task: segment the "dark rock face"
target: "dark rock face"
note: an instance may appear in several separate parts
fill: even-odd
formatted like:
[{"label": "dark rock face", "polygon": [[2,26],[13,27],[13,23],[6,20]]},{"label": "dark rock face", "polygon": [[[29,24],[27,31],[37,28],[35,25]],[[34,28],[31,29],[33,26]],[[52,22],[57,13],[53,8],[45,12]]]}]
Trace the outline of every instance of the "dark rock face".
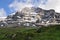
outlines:
[{"label": "dark rock face", "polygon": [[6,27],[7,23],[2,21],[0,21],[0,28],[2,28]]},{"label": "dark rock face", "polygon": [[35,11],[37,13],[39,13],[44,10],[40,8],[36,8]]},{"label": "dark rock face", "polygon": [[17,21],[17,19],[23,18],[24,14],[20,12],[16,12],[15,15],[12,16],[12,19],[15,21]]}]

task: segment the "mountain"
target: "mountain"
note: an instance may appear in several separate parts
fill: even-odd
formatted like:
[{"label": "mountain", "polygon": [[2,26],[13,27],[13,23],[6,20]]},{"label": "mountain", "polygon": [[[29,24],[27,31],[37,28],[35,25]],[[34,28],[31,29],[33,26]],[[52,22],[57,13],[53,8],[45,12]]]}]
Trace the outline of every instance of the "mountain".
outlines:
[{"label": "mountain", "polygon": [[[19,26],[24,26],[22,25],[27,26],[25,25],[30,26],[34,25],[34,26],[38,24],[35,23],[41,23],[38,25],[43,24],[54,23],[60,23],[60,13],[54,12],[56,11],[52,9],[48,10],[43,9],[38,7],[26,7],[24,8],[20,11],[18,11],[14,13],[12,13],[6,17],[5,21],[3,21],[4,25],[6,22],[6,25],[10,26],[8,25],[12,26],[16,26],[14,27]],[[4,24],[4,22],[5,22],[5,23]]]},{"label": "mountain", "polygon": [[[52,22],[52,20],[54,21],[54,18],[57,18],[57,17],[60,18],[59,16],[60,16],[60,13],[56,13],[55,10],[51,9],[50,10],[46,10],[38,7],[26,7],[21,10],[21,11],[18,11],[16,13],[14,13],[8,16],[7,18],[11,18],[12,20],[17,21],[17,19],[26,19],[27,20],[33,18],[34,19],[35,18],[35,19],[40,19],[40,21],[47,22],[47,21],[51,21]],[[33,17],[35,17],[33,18]],[[29,18],[30,17],[30,18]]]}]

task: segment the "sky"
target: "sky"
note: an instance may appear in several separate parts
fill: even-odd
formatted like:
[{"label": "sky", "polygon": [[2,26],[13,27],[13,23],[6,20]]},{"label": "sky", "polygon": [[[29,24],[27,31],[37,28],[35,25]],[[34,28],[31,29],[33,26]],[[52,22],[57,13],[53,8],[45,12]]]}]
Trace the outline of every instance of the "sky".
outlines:
[{"label": "sky", "polygon": [[60,12],[60,0],[0,0],[0,17],[5,17],[12,13],[17,11],[21,11],[24,7],[38,7],[49,10],[49,9],[53,9],[57,12]]},{"label": "sky", "polygon": [[5,16],[10,15],[8,14],[12,12],[11,11],[9,7],[9,4],[13,2],[12,0],[0,0],[0,17],[7,17]]}]

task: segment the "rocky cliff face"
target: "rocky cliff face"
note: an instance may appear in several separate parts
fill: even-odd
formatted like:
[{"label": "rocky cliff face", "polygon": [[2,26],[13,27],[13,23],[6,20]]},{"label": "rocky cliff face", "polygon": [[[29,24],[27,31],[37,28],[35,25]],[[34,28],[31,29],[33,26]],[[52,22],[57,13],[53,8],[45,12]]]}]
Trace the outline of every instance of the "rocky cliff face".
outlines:
[{"label": "rocky cliff face", "polygon": [[[46,23],[44,24],[53,23],[60,23],[60,13],[56,13],[55,10],[52,9],[48,10],[43,9],[38,7],[32,7],[28,8],[30,7],[26,7],[24,8],[20,11],[17,11],[17,12],[7,16],[6,20],[4,21],[7,23],[2,22],[7,25],[11,24],[13,26],[12,24],[17,25],[19,25],[23,23],[23,24],[24,26],[26,21],[27,22],[26,25],[29,25],[27,24],[31,25],[33,23]],[[20,23],[21,21],[22,23]],[[29,24],[29,22],[30,22],[30,23]]]},{"label": "rocky cliff face", "polygon": [[[56,13],[55,10],[51,9],[49,10],[45,10],[41,8],[37,7],[32,7],[28,8],[30,7],[27,7],[23,8],[20,12],[16,12],[15,15],[11,15],[13,16],[9,15],[7,18],[9,19],[10,18],[16,21],[18,19],[25,17],[26,14],[27,16],[27,17],[32,15],[30,14],[37,15],[35,17],[37,18],[37,16],[39,17],[38,20],[40,17],[41,21],[47,21],[45,22],[50,21],[55,19],[53,18],[57,19],[55,18],[60,18],[60,13]],[[32,17],[31,16],[31,18],[32,18]]]}]

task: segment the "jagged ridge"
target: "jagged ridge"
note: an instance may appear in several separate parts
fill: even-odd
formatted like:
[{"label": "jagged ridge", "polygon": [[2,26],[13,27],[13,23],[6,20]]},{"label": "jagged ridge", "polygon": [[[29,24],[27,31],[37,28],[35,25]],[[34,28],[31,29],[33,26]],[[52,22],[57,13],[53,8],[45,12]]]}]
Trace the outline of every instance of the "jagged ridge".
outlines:
[{"label": "jagged ridge", "polygon": [[[37,25],[36,23],[40,23],[39,26],[40,24],[48,24],[48,23],[60,23],[60,13],[55,12],[55,10],[51,9],[50,10],[44,10],[45,9],[39,8],[39,7],[31,7],[29,8],[29,7],[26,7],[22,9],[21,11],[18,11],[16,13],[7,16],[6,20],[4,22],[6,22],[7,25],[9,25],[9,24],[14,24],[16,27],[18,25],[20,26],[23,23],[23,25],[27,25],[28,26],[30,26],[33,23],[34,26],[35,26],[35,24]],[[16,25],[15,25],[16,24]]]}]

